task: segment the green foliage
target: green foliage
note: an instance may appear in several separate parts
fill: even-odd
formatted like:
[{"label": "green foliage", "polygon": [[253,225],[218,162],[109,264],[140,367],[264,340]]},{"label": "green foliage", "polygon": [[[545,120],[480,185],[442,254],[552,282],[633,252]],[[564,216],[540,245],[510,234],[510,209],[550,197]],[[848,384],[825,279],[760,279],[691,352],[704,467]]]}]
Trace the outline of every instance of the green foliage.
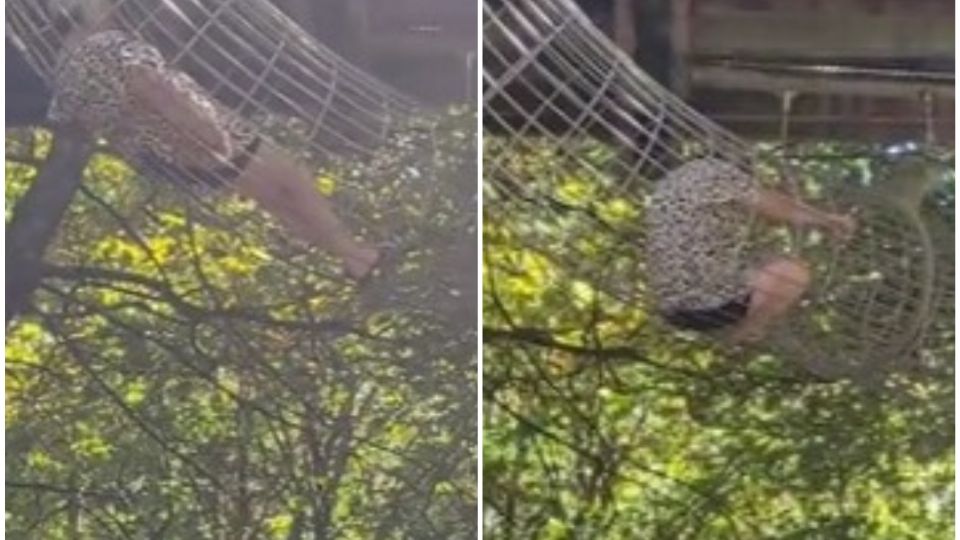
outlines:
[{"label": "green foliage", "polygon": [[[337,262],[293,242],[250,203],[231,196],[189,205],[183,193],[141,178],[115,158],[99,154],[87,167],[85,182],[50,250],[33,311],[7,328],[7,532],[10,538],[161,538],[197,540],[207,538],[474,538],[476,398],[468,389],[476,386],[474,275],[461,269],[476,266],[474,114],[457,110],[402,134],[369,163],[329,163],[317,178],[369,239],[398,241],[403,256],[363,290],[340,277]],[[8,217],[43,161],[7,160]],[[42,133],[16,134],[26,147]]]},{"label": "green foliage", "polygon": [[[857,379],[825,380],[786,359],[766,354],[732,356],[706,342],[668,332],[650,316],[643,289],[642,190],[629,191],[628,180],[609,178],[604,147],[578,149],[589,159],[565,161],[557,150],[527,139],[524,148],[503,149],[499,139],[485,141],[486,160],[497,159],[503,176],[485,178],[484,223],[484,442],[484,537],[495,539],[536,538],[823,540],[852,539],[937,539],[953,537],[953,323],[952,294],[937,315],[930,347],[905,367],[868,382]],[[877,150],[816,144],[801,148],[793,163],[801,191],[814,199],[881,175],[865,156]],[[953,269],[952,236],[942,225],[953,222],[934,206],[926,209],[942,263]],[[952,192],[952,171],[941,191]]]}]

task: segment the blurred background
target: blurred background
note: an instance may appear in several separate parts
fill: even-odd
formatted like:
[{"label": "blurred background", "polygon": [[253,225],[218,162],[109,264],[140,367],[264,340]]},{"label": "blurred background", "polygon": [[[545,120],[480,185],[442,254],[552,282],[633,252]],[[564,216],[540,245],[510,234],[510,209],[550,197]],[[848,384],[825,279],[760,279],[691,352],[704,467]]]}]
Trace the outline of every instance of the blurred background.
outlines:
[{"label": "blurred background", "polygon": [[274,0],[278,6],[318,39],[354,63],[429,105],[443,105],[455,102],[471,101],[476,98],[477,3],[471,0]]}]

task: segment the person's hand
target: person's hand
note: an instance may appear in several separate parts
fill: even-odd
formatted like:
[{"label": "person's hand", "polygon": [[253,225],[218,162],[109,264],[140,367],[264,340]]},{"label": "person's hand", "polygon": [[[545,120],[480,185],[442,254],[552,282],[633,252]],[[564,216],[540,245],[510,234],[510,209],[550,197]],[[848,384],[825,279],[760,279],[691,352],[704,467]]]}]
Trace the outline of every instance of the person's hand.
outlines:
[{"label": "person's hand", "polygon": [[856,230],[857,224],[855,218],[849,214],[827,214],[820,225],[837,240],[843,242],[849,241],[853,236]]}]

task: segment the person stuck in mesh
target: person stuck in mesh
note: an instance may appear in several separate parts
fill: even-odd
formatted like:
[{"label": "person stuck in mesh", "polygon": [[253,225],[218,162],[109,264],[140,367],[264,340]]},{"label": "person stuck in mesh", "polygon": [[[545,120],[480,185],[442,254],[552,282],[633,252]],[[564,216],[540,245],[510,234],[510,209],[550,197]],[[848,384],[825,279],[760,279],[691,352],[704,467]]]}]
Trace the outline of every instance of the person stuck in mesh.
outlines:
[{"label": "person stuck in mesh", "polygon": [[377,248],[357,240],[336,215],[330,202],[315,189],[311,173],[290,156],[263,141],[254,127],[238,118],[208,94],[188,75],[168,65],[159,50],[129,33],[117,29],[109,13],[111,3],[100,0],[59,1],[54,11],[60,15],[56,25],[64,29],[65,39],[53,76],[54,95],[48,117],[53,124],[70,124],[105,139],[130,165],[204,190],[229,188],[256,201],[258,205],[283,223],[297,237],[339,258],[347,274],[357,280],[368,275],[380,259]]},{"label": "person stuck in mesh", "polygon": [[670,172],[657,184],[646,214],[648,275],[658,310],[664,319],[675,328],[700,331],[727,331],[729,340],[735,343],[760,341],[772,324],[783,317],[800,299],[812,280],[810,265],[799,257],[779,256],[752,267],[746,260],[746,231],[754,215],[776,222],[822,228],[840,240],[847,240],[855,232],[853,217],[819,210],[778,191],[761,187],[749,176],[731,164],[716,159],[706,158],[689,162]]}]

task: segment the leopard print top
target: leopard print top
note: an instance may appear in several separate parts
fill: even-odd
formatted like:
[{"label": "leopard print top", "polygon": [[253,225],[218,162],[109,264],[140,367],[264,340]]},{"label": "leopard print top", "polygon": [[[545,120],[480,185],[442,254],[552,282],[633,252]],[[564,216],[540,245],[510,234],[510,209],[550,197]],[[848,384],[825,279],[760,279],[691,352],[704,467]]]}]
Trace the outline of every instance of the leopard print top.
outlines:
[{"label": "leopard print top", "polygon": [[715,308],[747,295],[745,245],[750,216],[737,201],[758,195],[759,189],[753,179],[730,164],[714,159],[700,159],[685,164],[671,172],[658,183],[647,211],[647,261],[650,283],[659,308],[664,312]]},{"label": "leopard print top", "polygon": [[[184,73],[168,67],[160,51],[151,45],[126,32],[113,30],[91,35],[61,57],[54,74],[55,93],[48,116],[52,123],[77,122],[98,136],[105,138],[121,156],[135,166],[157,158],[166,164],[187,169],[215,169],[227,166],[236,153],[246,147],[256,135],[253,129],[208,96],[194,80]],[[232,154],[225,156],[216,154],[183,133],[163,116],[142,106],[135,97],[126,92],[127,76],[132,66],[149,66],[170,79],[181,92],[230,136]]]}]

